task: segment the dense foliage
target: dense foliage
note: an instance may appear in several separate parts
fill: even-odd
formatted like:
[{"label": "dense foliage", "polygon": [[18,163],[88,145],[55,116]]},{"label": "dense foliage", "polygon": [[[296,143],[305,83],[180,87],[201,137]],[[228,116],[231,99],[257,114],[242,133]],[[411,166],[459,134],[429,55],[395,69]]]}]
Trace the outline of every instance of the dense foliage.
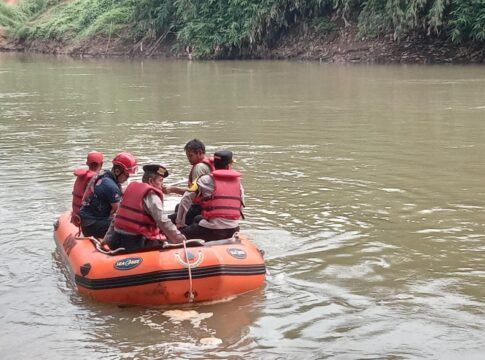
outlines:
[{"label": "dense foliage", "polygon": [[470,41],[481,42],[485,40],[485,0],[74,0],[70,1],[52,0],[21,0],[18,6],[11,7],[0,4],[0,24],[8,29],[12,35],[18,38],[47,38],[80,39],[99,34],[114,36],[123,36],[136,41],[141,40],[154,43],[170,33],[175,36],[177,45],[190,47],[197,56],[235,55],[259,46],[271,46],[283,34],[293,28],[301,28],[323,34],[330,32],[340,26],[357,23],[361,37],[374,37],[389,33],[398,39],[411,33],[443,38],[458,42]]},{"label": "dense foliage", "polygon": [[121,29],[130,26],[133,18],[133,0],[75,0],[71,1],[49,0],[24,0],[19,3],[19,9],[28,16],[29,20],[14,29],[15,36],[19,38],[62,38],[79,39],[88,37],[98,34],[114,34]]},{"label": "dense foliage", "polygon": [[0,26],[10,28],[17,26],[21,23],[27,20],[25,15],[15,7],[10,6],[6,5],[2,2],[0,2]]}]

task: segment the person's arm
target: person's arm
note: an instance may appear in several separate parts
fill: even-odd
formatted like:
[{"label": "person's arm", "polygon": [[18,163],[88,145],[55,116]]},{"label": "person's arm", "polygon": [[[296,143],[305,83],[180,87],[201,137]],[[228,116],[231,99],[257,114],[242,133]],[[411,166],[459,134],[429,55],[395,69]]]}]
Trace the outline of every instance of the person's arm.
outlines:
[{"label": "person's arm", "polygon": [[100,199],[109,203],[111,207],[110,216],[111,218],[115,214],[119,207],[119,204],[121,200],[122,193],[120,187],[111,179],[107,178],[103,178],[100,184],[95,186],[95,193]]},{"label": "person's arm", "polygon": [[214,191],[214,181],[212,177],[213,176],[203,176],[198,179],[197,183],[198,187],[198,191],[202,194],[203,197],[211,197]]},{"label": "person's arm", "polygon": [[185,225],[186,217],[187,213],[190,208],[197,193],[196,192],[192,192],[186,191],[183,196],[179,204],[177,213],[176,222],[175,222],[178,228],[186,226]]},{"label": "person's arm", "polygon": [[167,185],[163,186],[163,192],[166,194],[177,194],[182,195],[187,191],[187,187],[180,187],[172,185]]},{"label": "person's arm", "polygon": [[209,166],[205,163],[202,162],[195,165],[193,170],[192,172],[192,176],[194,180],[201,177],[201,176],[210,174],[211,172],[211,170]]},{"label": "person's arm", "polygon": [[117,211],[119,207],[120,202],[117,202],[109,204],[111,205],[111,211],[110,216],[113,216]]},{"label": "person's arm", "polygon": [[[192,177],[196,182],[196,179],[204,175],[210,174],[211,171],[210,167],[206,164],[201,162],[201,163],[196,164],[193,168],[192,173]],[[175,193],[181,195],[185,195],[183,194],[190,189],[186,187],[182,187],[167,185],[165,186],[164,187],[164,193],[168,194]]]},{"label": "person's arm", "polygon": [[241,202],[243,207],[245,207],[245,194],[244,189],[241,183],[240,187],[241,195]]},{"label": "person's arm", "polygon": [[161,200],[157,195],[153,193],[149,193],[144,200],[144,204],[147,211],[152,217],[155,221],[160,230],[164,233],[167,239],[173,242],[179,243],[186,240],[185,236],[181,233],[168,217],[163,209],[163,204]]},{"label": "person's arm", "polygon": [[102,243],[107,243],[108,239],[110,239],[114,232],[114,221],[111,221],[110,225],[103,239]]}]

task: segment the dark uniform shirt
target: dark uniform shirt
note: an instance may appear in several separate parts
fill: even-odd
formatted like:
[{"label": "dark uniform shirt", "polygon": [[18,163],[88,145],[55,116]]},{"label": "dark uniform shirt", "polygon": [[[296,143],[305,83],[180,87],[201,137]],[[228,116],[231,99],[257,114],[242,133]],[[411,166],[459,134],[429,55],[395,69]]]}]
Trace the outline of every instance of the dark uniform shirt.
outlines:
[{"label": "dark uniform shirt", "polygon": [[106,171],[102,177],[95,180],[94,193],[84,201],[80,211],[81,218],[90,219],[104,219],[110,217],[112,209],[111,204],[120,202],[122,194],[121,187],[117,182],[111,171]]}]

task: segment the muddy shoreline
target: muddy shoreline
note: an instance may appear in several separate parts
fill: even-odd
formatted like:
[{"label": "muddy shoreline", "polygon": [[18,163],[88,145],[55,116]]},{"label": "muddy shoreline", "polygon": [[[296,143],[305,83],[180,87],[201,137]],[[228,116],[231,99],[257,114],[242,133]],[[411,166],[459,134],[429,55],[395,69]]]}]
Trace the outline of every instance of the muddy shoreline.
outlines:
[{"label": "muddy shoreline", "polygon": [[[453,44],[437,38],[431,38],[418,35],[412,36],[396,41],[390,35],[371,40],[359,39],[356,26],[343,27],[329,35],[323,35],[297,29],[284,36],[271,47],[255,47],[236,54],[217,53],[211,59],[265,59],[318,61],[328,63],[409,63],[425,64],[430,63],[485,63],[485,44]],[[174,50],[175,39],[166,39],[162,44],[155,44],[139,42],[135,43],[127,38],[115,38],[97,37],[79,42],[54,41],[36,40],[25,42],[16,42],[8,39],[4,31],[0,28],[0,51],[6,51],[66,55],[77,57],[163,57],[192,59],[192,54],[189,49]]]}]

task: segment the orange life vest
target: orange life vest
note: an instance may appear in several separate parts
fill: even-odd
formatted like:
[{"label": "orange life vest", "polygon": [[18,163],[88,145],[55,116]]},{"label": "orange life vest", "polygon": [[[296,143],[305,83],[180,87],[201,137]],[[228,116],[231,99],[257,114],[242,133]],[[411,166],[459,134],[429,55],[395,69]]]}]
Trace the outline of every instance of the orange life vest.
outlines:
[{"label": "orange life vest", "polygon": [[146,183],[137,182],[133,182],[128,185],[125,191],[118,210],[114,219],[114,225],[117,229],[136,234],[140,234],[149,239],[155,239],[159,237],[160,231],[156,223],[151,215],[147,213],[144,207],[144,198],[151,190],[158,195],[163,203],[163,192],[157,188],[153,187]]},{"label": "orange life vest", "polygon": [[73,197],[72,202],[72,208],[73,216],[79,216],[80,208],[82,204],[83,195],[89,182],[94,176],[97,172],[84,168],[76,168],[73,174],[77,177],[74,184],[72,193]]},{"label": "orange life vest", "polygon": [[240,219],[241,217],[242,199],[240,178],[241,174],[235,170],[229,169],[222,169],[218,170],[214,170],[210,175],[214,181],[214,191],[211,197],[204,197],[200,196],[199,199],[194,200],[195,203],[200,203],[202,210],[202,215],[204,219],[208,220],[212,218],[218,217],[230,219]]}]

